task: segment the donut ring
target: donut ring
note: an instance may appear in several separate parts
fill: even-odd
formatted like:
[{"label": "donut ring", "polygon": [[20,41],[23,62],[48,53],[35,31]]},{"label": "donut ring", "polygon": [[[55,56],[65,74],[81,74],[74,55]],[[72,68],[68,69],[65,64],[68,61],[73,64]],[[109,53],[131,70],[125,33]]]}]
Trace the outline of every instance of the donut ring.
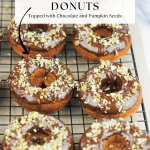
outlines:
[{"label": "donut ring", "polygon": [[88,60],[93,61],[99,62],[101,60],[100,59],[113,61],[120,58],[127,53],[130,47],[131,43],[131,38],[128,26],[123,24],[119,25],[119,24],[112,25],[114,24],[95,24],[97,25],[91,24],[76,24],[73,31],[72,42],[77,52],[84,58]]},{"label": "donut ring", "polygon": [[128,122],[123,121],[119,119],[106,119],[102,118],[92,124],[90,128],[88,128],[82,136],[79,143],[79,150],[92,150],[90,149],[99,150],[146,150],[150,149],[150,139],[149,135],[145,132],[141,130],[134,124],[132,124]]},{"label": "donut ring", "polygon": [[18,62],[18,63],[10,74],[6,82],[9,82],[10,90],[11,88],[12,95],[15,101],[24,108],[29,111],[37,111],[43,113],[50,113],[55,112],[62,108],[63,107],[69,102],[72,97],[72,96],[74,89],[74,79],[72,74],[69,68],[62,63],[59,59],[56,59],[48,57],[43,57],[42,58],[40,54],[35,57],[34,57],[23,59],[23,60]]},{"label": "donut ring", "polygon": [[78,98],[81,105],[86,112],[92,116],[96,118],[125,118],[131,115],[137,111],[142,99],[142,89],[138,80],[135,75],[133,75],[131,71],[127,66],[116,63],[111,63],[113,62],[101,60],[100,62],[101,63],[96,65],[90,69],[84,74],[80,80],[79,85]]},{"label": "donut ring", "polygon": [[43,114],[39,114],[38,112],[31,112],[27,115],[25,115],[16,119],[12,122],[11,123],[6,130],[3,140],[2,146],[2,150],[14,150],[12,149],[21,150],[35,150],[33,149],[40,150],[44,150],[49,149],[54,150],[58,149],[65,150],[73,150],[74,144],[72,135],[68,127],[60,120],[59,119],[52,116],[48,116]]},{"label": "donut ring", "polygon": [[14,50],[15,52],[24,57],[30,57],[40,54],[43,56],[51,56],[55,55],[61,51],[61,50],[64,46],[66,42],[66,29],[64,25],[62,24],[22,24],[20,28],[20,32],[23,44],[25,45],[26,49],[28,49],[28,51],[26,54],[20,43],[18,31],[19,31],[19,24],[16,24],[14,20],[12,20],[8,27],[8,32],[7,37],[8,35],[8,40],[11,46]]}]

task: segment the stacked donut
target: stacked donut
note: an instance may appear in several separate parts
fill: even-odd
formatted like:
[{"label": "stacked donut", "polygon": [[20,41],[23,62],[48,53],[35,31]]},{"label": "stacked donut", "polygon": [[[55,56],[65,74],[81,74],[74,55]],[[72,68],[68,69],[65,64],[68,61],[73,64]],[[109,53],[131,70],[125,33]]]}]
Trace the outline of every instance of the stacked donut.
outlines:
[{"label": "stacked donut", "polygon": [[[22,116],[10,123],[3,138],[2,150],[13,150],[17,149],[32,150],[32,149],[43,150],[49,149],[54,150],[74,150],[74,143],[71,133],[66,125],[57,118],[39,113],[50,113],[58,111],[62,108],[71,100],[75,85],[74,78],[69,68],[63,64],[60,60],[49,57],[55,55],[62,49],[66,42],[66,30],[64,25],[60,24],[49,24],[45,25],[37,24],[24,24],[20,26],[20,31],[19,30],[19,26],[13,19],[8,28],[8,39],[13,49],[20,55],[28,58],[19,61],[7,79],[14,99],[16,102],[28,111],[38,111],[36,112],[31,112],[27,115]],[[109,61],[115,60],[120,58],[128,52],[131,42],[131,38],[128,26],[123,24],[95,24],[85,24],[83,25],[75,25],[72,38],[72,42],[77,52],[83,56],[87,60],[101,62],[87,71],[81,78],[77,87],[79,103],[88,114],[98,119],[91,126],[83,135],[80,140],[79,147],[80,150],[117,150],[150,149],[150,137],[143,131],[134,125],[119,119],[128,117],[137,111],[142,99],[142,89],[137,78],[126,65],[123,65]],[[28,51],[23,51],[22,42]],[[20,32],[21,40],[19,36],[18,32]]]}]

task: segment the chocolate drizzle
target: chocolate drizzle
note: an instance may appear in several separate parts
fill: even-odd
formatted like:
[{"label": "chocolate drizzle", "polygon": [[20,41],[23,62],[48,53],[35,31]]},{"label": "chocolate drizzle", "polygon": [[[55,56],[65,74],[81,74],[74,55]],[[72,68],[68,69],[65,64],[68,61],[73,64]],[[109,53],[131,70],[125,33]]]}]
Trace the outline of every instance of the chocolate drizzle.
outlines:
[{"label": "chocolate drizzle", "polygon": [[130,69],[117,63],[112,63],[108,61],[102,61],[101,59],[101,63],[93,67],[86,72],[82,77],[79,83],[79,87],[78,96],[79,100],[84,108],[87,108],[91,110],[100,114],[112,115],[115,114],[124,113],[128,110],[134,106],[137,101],[140,94],[140,90],[141,88],[139,82],[136,77],[132,74]]},{"label": "chocolate drizzle", "polygon": [[74,143],[73,140],[72,135],[68,128],[63,122],[58,119],[54,117],[41,114],[37,112],[32,112],[30,113],[12,121],[6,130],[4,137],[3,146],[3,150],[5,149],[9,150],[16,149],[28,150],[33,149],[39,149],[44,150],[49,149],[56,150],[54,149],[69,150],[73,150]]},{"label": "chocolate drizzle", "polygon": [[114,25],[110,24],[96,24],[98,25],[89,24],[79,25],[77,24],[74,29],[73,32],[73,39],[75,39],[77,44],[75,45],[79,45],[81,47],[85,50],[91,53],[96,54],[96,56],[103,56],[107,55],[116,54],[120,51],[126,48],[126,47],[129,43],[131,40],[131,38],[128,26],[124,24],[118,25],[119,24]]},{"label": "chocolate drizzle", "polygon": [[[29,48],[34,51],[38,51],[45,52],[54,48],[56,48],[61,45],[66,38],[66,30],[64,25],[62,24],[27,24],[24,24],[20,25],[20,31],[21,39],[26,48],[29,49]],[[19,24],[16,24],[14,20],[12,20],[8,28],[8,31],[10,35],[17,44],[20,44],[18,32],[19,28]]]},{"label": "chocolate drizzle", "polygon": [[[130,150],[128,149],[134,150],[138,149],[139,150],[149,150],[150,148],[150,139],[149,135],[145,132],[141,130],[133,124],[131,124],[128,122],[123,121],[119,119],[99,119],[91,125],[91,127],[87,129],[83,135],[80,140],[79,147],[80,150],[90,150],[88,149],[103,150],[108,149],[113,150],[118,148],[120,150]],[[118,141],[117,139],[111,140],[114,136],[118,137]],[[119,143],[122,142],[124,143]],[[116,146],[117,143],[117,148]]]},{"label": "chocolate drizzle", "polygon": [[[46,104],[53,103],[53,101],[58,101],[58,102],[62,101],[67,98],[74,88],[74,81],[72,77],[72,74],[68,68],[61,62],[57,59],[46,57],[41,57],[41,55],[36,55],[36,57],[27,58],[23,60],[18,63],[10,74],[7,80],[9,83],[10,88],[12,93],[16,98],[25,103],[32,105]],[[33,83],[34,81],[31,81],[31,75],[37,71],[38,74],[39,70],[38,69],[43,70],[43,76],[42,78],[40,74],[40,78],[36,77],[33,79],[37,82],[41,82],[45,84],[46,86],[45,88],[40,86],[41,83],[39,83],[39,87],[37,87],[37,83],[35,86]],[[51,81],[52,75],[50,79],[45,79],[49,73],[53,74],[55,78],[56,79],[52,80]]]}]

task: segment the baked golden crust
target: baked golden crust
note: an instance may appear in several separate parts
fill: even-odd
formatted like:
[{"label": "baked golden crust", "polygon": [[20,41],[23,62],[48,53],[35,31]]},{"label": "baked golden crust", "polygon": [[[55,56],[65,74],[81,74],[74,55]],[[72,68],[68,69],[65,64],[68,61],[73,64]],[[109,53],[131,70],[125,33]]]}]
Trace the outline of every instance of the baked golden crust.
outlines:
[{"label": "baked golden crust", "polygon": [[73,45],[78,53],[85,59],[91,61],[99,62],[101,59],[106,60],[114,61],[118,59],[119,59],[126,54],[127,54],[128,51],[130,47],[131,43],[132,42],[129,42],[125,49],[122,50],[117,53],[117,55],[115,54],[108,55],[102,56],[98,56],[94,54],[87,51],[81,47],[79,46],[81,45],[76,46],[75,43],[75,41],[72,37],[72,41]]},{"label": "baked golden crust", "polygon": [[124,113],[112,114],[104,114],[96,112],[84,107],[80,101],[79,102],[81,106],[87,113],[95,118],[109,118],[107,119],[116,118],[126,118],[130,116],[135,113],[138,109],[141,103],[142,99],[142,88],[140,88],[140,94],[137,100],[137,101],[133,107],[128,110]]},{"label": "baked golden crust", "polygon": [[24,52],[23,54],[24,50],[20,44],[18,44],[11,38],[10,33],[8,30],[8,35],[7,33],[9,43],[15,52],[20,55],[24,57],[30,57],[38,55],[36,54],[41,54],[41,56],[46,57],[44,56],[49,57],[50,57],[59,53],[63,48],[66,42],[66,39],[64,40],[62,44],[58,47],[54,48],[49,51],[45,52],[39,51],[41,52],[35,51],[34,52],[31,48],[30,51],[30,53],[28,54],[24,54]]},{"label": "baked golden crust", "polygon": [[55,101],[52,103],[48,104],[32,105],[25,103],[16,98],[12,93],[12,95],[15,101],[21,106],[28,111],[35,111],[46,114],[49,113],[51,113],[56,112],[62,108],[67,104],[68,104],[71,99],[73,94],[73,89],[72,91],[67,98],[60,102]]}]

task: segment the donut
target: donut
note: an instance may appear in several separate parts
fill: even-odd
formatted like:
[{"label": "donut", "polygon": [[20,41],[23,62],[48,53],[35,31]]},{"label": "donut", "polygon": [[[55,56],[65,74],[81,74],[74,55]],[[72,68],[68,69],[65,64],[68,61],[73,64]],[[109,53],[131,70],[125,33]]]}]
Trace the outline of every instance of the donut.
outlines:
[{"label": "donut", "polygon": [[63,107],[69,102],[72,97],[72,96],[74,89],[74,78],[69,68],[62,63],[59,59],[56,59],[48,57],[43,57],[39,54],[34,57],[29,57],[18,62],[18,63],[10,74],[6,81],[7,82],[9,82],[10,89],[13,97],[16,102],[24,108],[29,111],[37,111],[43,113],[50,113],[55,112],[62,108]]},{"label": "donut", "polygon": [[150,148],[150,139],[149,135],[145,132],[141,130],[137,127],[135,123],[130,123],[126,121],[122,121],[121,119],[108,119],[102,118],[100,119],[99,119],[92,124],[90,128],[88,128],[82,136],[79,143],[79,150],[149,150]]},{"label": "donut", "polygon": [[30,112],[29,114],[18,118],[11,122],[7,129],[4,135],[2,146],[2,150],[73,150],[74,144],[72,135],[69,129],[62,121],[55,117],[42,114],[40,114],[37,112]]},{"label": "donut", "polygon": [[86,112],[92,116],[96,118],[125,118],[131,115],[137,111],[141,103],[142,97],[142,89],[139,82],[137,78],[126,65],[122,65],[118,63],[111,62],[107,60],[101,60],[100,63],[94,66],[85,73],[82,77],[79,82],[78,89],[78,98],[81,105]]},{"label": "donut", "polygon": [[64,25],[62,24],[22,24],[20,28],[20,33],[22,41],[27,50],[27,52],[25,52],[25,51],[20,43],[19,36],[19,24],[16,24],[14,20],[12,20],[9,25],[8,27],[8,31],[7,36],[8,36],[8,40],[11,46],[14,50],[15,52],[24,57],[30,57],[40,54],[43,56],[51,56],[55,55],[61,51],[61,50],[64,46],[66,42],[66,29]]},{"label": "donut", "polygon": [[120,58],[127,53],[130,47],[131,42],[131,38],[128,26],[124,24],[77,24],[76,26],[75,24],[73,31],[72,42],[77,52],[84,58],[88,60],[93,61],[99,62],[101,60],[100,59],[113,61]]}]

